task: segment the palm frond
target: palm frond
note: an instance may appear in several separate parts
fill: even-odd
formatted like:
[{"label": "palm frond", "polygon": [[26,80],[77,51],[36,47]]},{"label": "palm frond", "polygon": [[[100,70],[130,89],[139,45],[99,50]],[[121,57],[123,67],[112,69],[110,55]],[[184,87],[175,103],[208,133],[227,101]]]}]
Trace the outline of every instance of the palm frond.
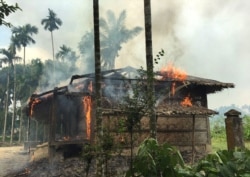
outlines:
[{"label": "palm frond", "polygon": [[117,20],[117,26],[122,28],[123,27],[125,26],[126,12],[127,11],[123,10],[120,15],[118,19]]},{"label": "palm frond", "polygon": [[10,67],[11,66],[13,69],[13,61],[17,61],[21,59],[21,57],[17,56],[15,56],[15,52],[14,54],[9,48],[8,50],[4,49],[0,49],[0,53],[5,56],[1,58],[0,57],[0,61],[4,63],[8,63]]},{"label": "palm frond", "polygon": [[44,25],[44,29],[47,30],[49,30],[51,32],[57,29],[59,29],[59,25],[60,26],[62,25],[62,21],[61,19],[56,17],[56,13],[53,10],[49,9],[48,8],[49,12],[49,16],[48,14],[47,18],[41,20],[41,24]]},{"label": "palm frond", "polygon": [[108,10],[107,13],[107,17],[109,25],[111,29],[114,28],[117,24],[116,18],[114,12],[110,10]]},{"label": "palm frond", "polygon": [[109,28],[110,29],[108,24],[105,19],[101,18],[100,17],[99,23],[100,27],[103,31],[103,32],[107,34],[109,32]]}]

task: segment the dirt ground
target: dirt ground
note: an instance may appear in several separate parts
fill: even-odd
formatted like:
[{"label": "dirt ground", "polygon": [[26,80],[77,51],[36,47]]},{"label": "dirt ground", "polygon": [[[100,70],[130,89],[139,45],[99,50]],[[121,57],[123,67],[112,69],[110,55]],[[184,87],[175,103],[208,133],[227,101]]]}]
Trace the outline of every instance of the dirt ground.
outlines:
[{"label": "dirt ground", "polygon": [[[87,162],[83,160],[82,156],[74,149],[70,149],[70,150],[78,153],[68,154],[63,154],[59,148],[51,162],[48,157],[48,146],[45,144],[36,147],[36,149],[31,149],[31,153],[25,152],[23,146],[13,147],[0,147],[0,177],[63,177],[77,177],[86,176],[87,172],[89,177],[95,177],[95,159],[91,160],[91,162]],[[107,174],[112,177],[122,176],[127,169],[129,160],[125,157],[119,156],[115,156],[109,160],[109,164],[107,167]],[[89,167],[89,170],[86,168]]]},{"label": "dirt ground", "polygon": [[24,169],[28,164],[28,163],[30,160],[30,156],[28,152],[24,150],[24,147],[22,146],[15,146],[13,147],[0,147],[0,177],[3,177],[10,173],[11,173],[21,170],[19,169]]}]

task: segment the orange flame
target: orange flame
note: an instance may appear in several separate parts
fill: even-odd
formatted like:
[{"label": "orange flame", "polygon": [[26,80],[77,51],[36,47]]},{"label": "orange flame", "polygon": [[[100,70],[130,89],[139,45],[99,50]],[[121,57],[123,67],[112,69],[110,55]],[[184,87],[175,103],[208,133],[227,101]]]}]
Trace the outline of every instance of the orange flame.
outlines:
[{"label": "orange flame", "polygon": [[[175,80],[182,81],[186,80],[187,76],[186,72],[178,68],[174,67],[172,63],[170,63],[165,67],[163,67],[160,71],[160,72],[163,76],[163,77],[167,78],[165,77]],[[174,96],[176,91],[176,83],[174,82],[172,82],[171,87],[171,95]]]},{"label": "orange flame", "polygon": [[39,103],[41,102],[41,100],[37,98],[36,98],[32,100],[30,108],[30,116],[32,117],[34,112],[33,109],[34,111],[34,106]]},{"label": "orange flame", "polygon": [[192,104],[190,96],[186,96],[181,103],[182,106],[192,106]]},{"label": "orange flame", "polygon": [[83,99],[84,108],[86,120],[86,129],[87,129],[86,131],[87,135],[87,139],[90,139],[91,131],[91,105],[92,101],[90,96],[85,96]]},{"label": "orange flame", "polygon": [[67,136],[63,137],[64,142],[65,141],[67,141],[71,138],[68,136]]},{"label": "orange flame", "polygon": [[175,88],[176,90],[176,83],[174,81],[171,86],[171,92],[172,96],[175,95],[175,90],[176,92]]},{"label": "orange flame", "polygon": [[160,72],[161,72],[162,75],[166,75],[166,77],[173,79],[174,79],[182,81],[186,80],[187,76],[186,72],[178,68],[174,67],[172,63],[169,64],[165,67],[162,68]]}]

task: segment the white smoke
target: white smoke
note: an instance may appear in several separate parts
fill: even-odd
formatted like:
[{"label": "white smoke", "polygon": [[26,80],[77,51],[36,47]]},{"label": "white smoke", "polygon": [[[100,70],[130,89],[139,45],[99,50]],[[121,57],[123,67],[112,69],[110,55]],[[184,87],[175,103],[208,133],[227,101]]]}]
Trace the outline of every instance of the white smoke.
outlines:
[{"label": "white smoke", "polygon": [[[153,50],[155,54],[161,49],[165,49],[166,55],[161,61],[160,65],[164,65],[169,60],[174,61],[177,66],[186,70],[188,74],[217,80],[227,82],[234,82],[237,88],[222,92],[209,98],[209,105],[215,107],[220,105],[233,103],[240,104],[249,103],[250,97],[248,90],[250,86],[249,81],[250,77],[248,73],[249,59],[249,50],[250,44],[249,40],[250,35],[248,26],[249,22],[250,2],[247,0],[219,0],[215,1],[207,0],[194,0],[190,1],[180,0],[151,0],[152,7],[153,39]],[[8,19],[16,26],[30,23],[39,27],[39,34],[35,36],[36,44],[32,46],[32,51],[28,45],[26,53],[27,55],[27,61],[38,57],[44,60],[51,58],[51,44],[49,32],[44,30],[40,23],[41,19],[48,15],[48,8],[53,9],[62,20],[63,24],[61,28],[54,33],[55,45],[56,51],[62,44],[66,44],[78,53],[77,46],[83,33],[93,28],[93,7],[91,1],[74,0],[74,2],[63,0],[64,1],[55,0],[51,1],[47,0],[41,1],[35,0],[31,2],[13,0],[9,0],[8,3],[13,3],[18,2],[23,11],[12,14]],[[139,26],[144,27],[143,4],[143,0],[104,0],[100,2],[100,15],[104,16],[107,10],[112,10],[118,15],[124,8],[127,12],[127,18],[126,22],[128,27]],[[129,65],[135,67],[145,66],[145,44],[144,33],[142,33],[135,38],[122,46],[123,50],[120,51],[119,56],[116,60],[116,67],[121,68]],[[0,27],[1,42],[1,46],[8,46],[9,40],[9,36],[6,32],[6,28]],[[81,70],[77,74],[84,72],[84,66],[81,66]]]}]

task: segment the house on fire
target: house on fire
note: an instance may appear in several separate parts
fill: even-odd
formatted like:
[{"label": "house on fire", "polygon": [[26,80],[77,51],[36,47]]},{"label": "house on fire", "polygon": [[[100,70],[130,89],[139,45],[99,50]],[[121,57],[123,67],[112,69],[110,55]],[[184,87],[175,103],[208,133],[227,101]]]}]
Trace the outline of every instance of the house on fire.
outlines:
[{"label": "house on fire", "polygon": [[[208,109],[207,95],[215,93],[227,88],[233,88],[235,84],[229,83],[225,83],[213,80],[190,76],[169,68],[155,73],[155,82],[154,82],[156,102],[157,134],[157,138],[159,143],[167,142],[178,148],[185,158],[189,161],[202,157],[209,151],[211,143],[210,138],[209,116],[217,113],[215,111]],[[31,119],[35,119],[43,124],[48,126],[45,133],[49,146],[56,146],[66,144],[83,144],[93,140],[95,136],[95,98],[94,87],[95,73],[72,76],[70,83],[67,86],[55,88],[46,92],[32,95],[27,105],[27,113]],[[121,105],[125,96],[131,94],[132,87],[139,79],[143,80],[143,77],[139,77],[138,70],[131,67],[111,70],[102,72],[102,109],[103,126],[111,132],[115,140],[114,142],[122,144],[125,148],[130,145],[129,131],[118,131],[119,124],[126,114],[121,109]],[[140,121],[140,129],[135,132],[136,136],[135,145],[141,143],[145,138],[149,137],[149,118],[145,114]]]}]

